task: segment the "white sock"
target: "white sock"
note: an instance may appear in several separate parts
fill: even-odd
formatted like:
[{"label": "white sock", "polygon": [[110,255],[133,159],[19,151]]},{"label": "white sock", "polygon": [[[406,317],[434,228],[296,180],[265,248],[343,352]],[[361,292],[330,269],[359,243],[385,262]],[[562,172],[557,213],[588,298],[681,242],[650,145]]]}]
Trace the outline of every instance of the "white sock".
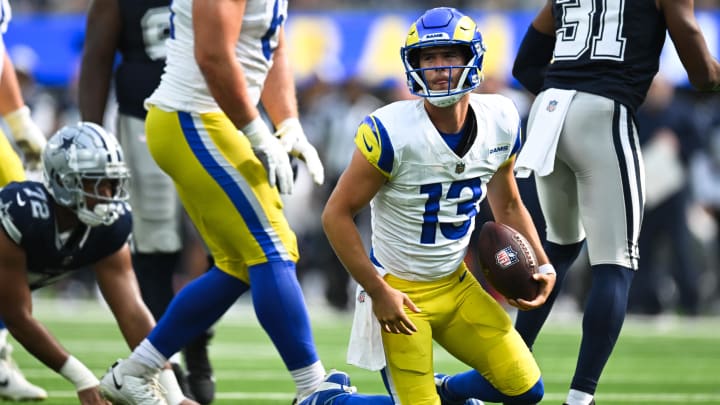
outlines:
[{"label": "white sock", "polygon": [[309,366],[293,370],[290,372],[296,386],[296,392],[298,397],[305,397],[314,391],[324,380],[326,372],[322,362],[319,360]]},{"label": "white sock", "polygon": [[8,330],[6,328],[2,328],[1,330],[0,328],[0,347],[5,346],[7,343]]},{"label": "white sock", "polygon": [[156,370],[163,368],[168,359],[163,356],[152,344],[146,337],[136,348],[135,348],[129,358],[130,359]]},{"label": "white sock", "polygon": [[566,403],[569,405],[589,405],[593,399],[593,395],[580,391],[574,389],[570,389],[567,398]]},{"label": "white sock", "polygon": [[171,363],[178,364],[182,364],[182,359],[180,353],[181,352],[178,352],[174,354],[167,360]]}]

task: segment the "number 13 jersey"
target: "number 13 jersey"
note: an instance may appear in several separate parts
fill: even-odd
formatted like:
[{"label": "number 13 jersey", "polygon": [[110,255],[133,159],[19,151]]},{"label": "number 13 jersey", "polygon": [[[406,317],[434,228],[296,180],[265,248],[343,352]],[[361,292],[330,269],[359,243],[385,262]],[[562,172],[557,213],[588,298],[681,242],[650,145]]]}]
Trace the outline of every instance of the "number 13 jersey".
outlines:
[{"label": "number 13 jersey", "polygon": [[473,114],[476,125],[470,126],[476,133],[462,157],[449,147],[428,116],[422,100],[400,101],[381,108],[366,117],[359,126],[355,136],[355,144],[364,157],[388,179],[372,200],[372,259],[388,272],[406,280],[435,280],[451,274],[463,261],[480,203],[485,196],[487,184],[500,166],[517,153],[521,145],[519,114],[513,102],[504,96],[471,94],[469,114]]}]

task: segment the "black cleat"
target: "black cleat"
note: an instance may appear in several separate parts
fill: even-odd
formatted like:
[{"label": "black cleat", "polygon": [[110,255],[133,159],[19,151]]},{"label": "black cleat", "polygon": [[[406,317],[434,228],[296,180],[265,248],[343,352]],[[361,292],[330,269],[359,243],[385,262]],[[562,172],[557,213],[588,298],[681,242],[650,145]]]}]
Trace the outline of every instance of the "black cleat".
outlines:
[{"label": "black cleat", "polygon": [[189,344],[183,349],[183,353],[188,373],[187,378],[188,384],[195,401],[203,405],[209,404],[214,400],[215,394],[215,379],[213,375],[212,367],[209,360],[207,347],[214,333],[211,329],[201,335]]}]

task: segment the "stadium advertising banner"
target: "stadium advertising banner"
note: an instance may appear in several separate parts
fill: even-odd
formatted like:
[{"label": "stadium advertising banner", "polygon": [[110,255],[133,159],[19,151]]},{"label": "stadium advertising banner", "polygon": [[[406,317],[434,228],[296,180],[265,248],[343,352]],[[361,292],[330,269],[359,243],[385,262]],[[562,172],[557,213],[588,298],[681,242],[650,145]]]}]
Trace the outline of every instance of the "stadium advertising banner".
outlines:
[{"label": "stadium advertising banner", "polygon": [[[316,77],[333,82],[355,76],[360,77],[375,85],[385,85],[404,78],[399,53],[409,26],[422,11],[386,12],[352,10],[328,12],[292,12],[286,29],[290,55],[299,85]],[[4,39],[11,56],[19,68],[31,72],[41,84],[54,86],[66,86],[76,77],[84,38],[85,15],[62,14],[24,15],[14,15]],[[477,21],[488,50],[485,59],[485,75],[506,79],[515,84],[510,74],[513,58],[527,27],[536,11],[488,12],[477,11],[467,13]],[[714,54],[720,54],[720,11],[698,12],[698,20]],[[686,75],[669,39],[661,60],[661,71],[679,85],[687,85]]]}]

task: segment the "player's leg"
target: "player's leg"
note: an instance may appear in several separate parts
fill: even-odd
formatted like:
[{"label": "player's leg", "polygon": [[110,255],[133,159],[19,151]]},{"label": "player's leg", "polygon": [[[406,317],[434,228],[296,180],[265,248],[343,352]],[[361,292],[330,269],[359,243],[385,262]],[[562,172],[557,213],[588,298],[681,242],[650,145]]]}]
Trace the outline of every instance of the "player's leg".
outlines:
[{"label": "player's leg", "polygon": [[[118,113],[116,133],[125,154],[126,163],[131,172],[132,180],[130,184],[130,203],[133,210],[132,257],[133,266],[143,299],[156,320],[160,319],[174,296],[173,278],[180,265],[182,244],[181,225],[181,208],[172,179],[159,168],[150,154],[146,141],[144,120],[126,114]],[[179,355],[173,355],[171,362],[180,386],[186,396],[193,398],[185,373],[180,364]]]},{"label": "player's leg", "polygon": [[440,405],[440,401],[435,387],[433,369],[432,332],[430,324],[426,318],[414,313],[410,318],[417,328],[416,332],[411,335],[397,334],[382,332],[383,345],[386,356],[387,365],[383,372],[383,376],[386,387],[395,404],[407,404]]},{"label": "player's leg", "polygon": [[[603,369],[611,354],[623,324],[627,307],[628,293],[637,265],[637,244],[644,204],[644,172],[637,134],[632,117],[626,107],[604,98],[579,92],[568,115],[574,117],[565,124],[573,127],[573,134],[583,134],[583,130],[587,136],[568,137],[562,147],[566,159],[578,175],[578,191],[582,221],[587,233],[588,252],[592,271],[592,284],[585,307],[583,321],[583,333],[577,365],[567,402],[572,405],[590,403]],[[578,109],[573,116],[573,108]]]},{"label": "player's leg", "polygon": [[[564,281],[568,271],[580,252],[585,235],[580,219],[576,180],[576,176],[571,167],[567,165],[560,155],[560,145],[553,172],[547,176],[535,177],[538,199],[546,224],[546,240],[544,248],[549,259],[557,271],[556,283],[553,291],[544,305],[539,308],[528,311],[518,311],[515,326],[525,342],[531,349],[554,304],[555,300],[561,292]],[[560,143],[565,139],[562,133]],[[533,111],[538,107],[534,105]],[[532,113],[531,119],[535,118]]]},{"label": "player's leg", "polygon": [[533,404],[539,402],[545,393],[539,369],[530,351],[512,325],[512,321],[506,311],[479,284],[472,276],[463,279],[457,278],[444,295],[451,298],[446,303],[450,309],[445,311],[447,315],[433,323],[434,339],[451,354],[466,364],[472,366],[473,370],[440,378],[438,390],[444,400],[454,403],[461,403],[469,398],[476,398],[486,401],[510,404]]},{"label": "player's leg", "polygon": [[144,301],[156,319],[161,317],[173,296],[172,277],[179,263],[182,244],[180,222],[181,210],[172,179],[160,169],[151,156],[146,142],[144,120],[120,113],[117,122],[117,136],[123,148],[127,164],[132,176],[130,195],[130,201],[133,211],[133,232],[132,236],[133,264]]},{"label": "player's leg", "polygon": [[[187,377],[188,385],[196,400],[202,404],[212,403],[215,396],[215,380],[208,350],[210,342],[214,335],[214,328],[209,328],[182,349],[182,355],[188,372]],[[214,265],[214,261],[208,251],[195,227],[187,215],[183,212],[183,241],[182,268],[180,274],[176,274],[175,284],[176,288],[181,288],[191,280],[203,274]]]},{"label": "player's leg", "polygon": [[[277,189],[270,187],[264,179],[266,172],[245,138],[237,136],[237,130],[223,114],[206,114],[199,116],[180,113],[174,119],[182,128],[183,143],[175,149],[174,156],[158,162],[175,180],[181,198],[186,209],[211,252],[217,267],[246,284],[252,283],[252,294],[258,319],[275,343],[294,379],[299,393],[312,392],[325,378],[325,370],[316,353],[304,300],[296,277],[294,263],[298,257],[296,239],[283,214],[281,201]],[[155,154],[155,148],[174,147],[166,142],[150,143],[151,151]],[[172,121],[173,114],[157,113]]]},{"label": "player's leg", "polygon": [[[146,122],[149,149],[160,167],[173,178],[183,204],[215,258],[220,258],[212,269],[183,288],[175,297],[148,337],[134,350],[129,359],[118,364],[103,379],[102,384],[106,395],[136,399],[135,392],[143,392],[142,387],[165,363],[167,359],[214,324],[241,295],[249,289],[248,281],[238,277],[245,264],[242,256],[237,253],[245,243],[244,222],[234,203],[234,198],[228,196],[227,187],[237,187],[236,179],[228,175],[224,182],[219,182],[209,174],[217,171],[237,173],[236,165],[223,159],[208,159],[208,147],[214,148],[214,144],[186,138],[198,136],[201,131],[208,138],[206,128],[196,129],[194,118],[188,114],[170,113],[153,108],[149,113]],[[122,392],[114,388],[112,378],[117,375],[124,379],[128,375],[129,384],[123,384]],[[225,131],[230,148],[236,148],[237,132],[229,123],[232,133]],[[224,154],[216,150],[214,156],[220,157]],[[224,136],[221,130],[218,136]]]},{"label": "player's leg", "polygon": [[435,334],[444,334],[442,328],[448,326],[443,322],[450,318],[454,309],[457,291],[456,286],[458,282],[474,282],[478,289],[483,290],[462,265],[458,271],[442,279],[429,282],[422,282],[403,280],[388,274],[384,278],[390,286],[406,293],[417,306],[423,309],[419,314],[406,310],[407,315],[418,329],[413,335],[395,334],[382,332],[382,340],[387,364],[383,374],[385,385],[396,404],[406,404],[441,405],[441,399],[438,395],[433,368],[433,338]]}]

